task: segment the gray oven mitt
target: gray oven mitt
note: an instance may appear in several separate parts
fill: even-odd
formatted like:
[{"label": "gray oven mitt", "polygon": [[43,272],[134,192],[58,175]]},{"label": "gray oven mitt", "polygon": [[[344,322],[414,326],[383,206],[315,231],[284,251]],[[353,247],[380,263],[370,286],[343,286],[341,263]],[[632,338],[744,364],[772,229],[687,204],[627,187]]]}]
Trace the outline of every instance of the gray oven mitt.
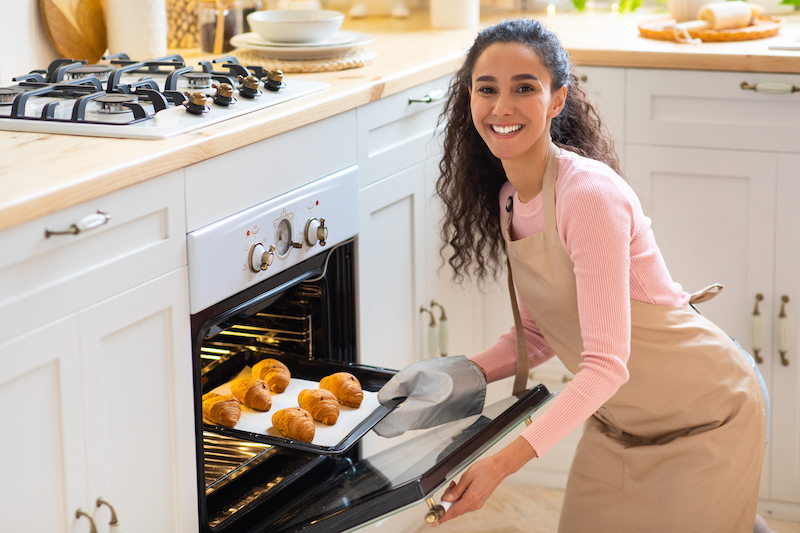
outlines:
[{"label": "gray oven mitt", "polygon": [[429,359],[413,364],[393,376],[378,392],[378,399],[382,404],[394,398],[407,397],[402,403],[375,426],[373,431],[384,437],[392,437],[400,435],[409,430],[429,428],[469,416],[481,413],[483,409],[486,391],[486,380],[480,369],[463,356],[450,356]]}]

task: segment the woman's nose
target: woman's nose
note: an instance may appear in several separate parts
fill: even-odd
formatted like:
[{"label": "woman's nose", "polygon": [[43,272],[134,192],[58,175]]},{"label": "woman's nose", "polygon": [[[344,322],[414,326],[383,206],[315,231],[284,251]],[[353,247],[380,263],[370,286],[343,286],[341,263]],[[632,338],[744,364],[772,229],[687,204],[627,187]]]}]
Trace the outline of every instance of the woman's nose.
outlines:
[{"label": "woman's nose", "polygon": [[514,109],[512,100],[509,96],[505,96],[501,94],[496,99],[493,111],[495,115],[499,117],[506,116],[513,114]]}]

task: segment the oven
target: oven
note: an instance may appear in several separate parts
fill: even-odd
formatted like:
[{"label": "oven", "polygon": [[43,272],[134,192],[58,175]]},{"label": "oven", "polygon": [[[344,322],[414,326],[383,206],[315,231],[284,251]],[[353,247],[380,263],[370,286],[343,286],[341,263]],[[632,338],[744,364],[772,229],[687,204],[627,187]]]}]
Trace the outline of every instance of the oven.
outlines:
[{"label": "oven", "polygon": [[[551,397],[543,386],[485,408],[484,413],[425,431],[394,446],[390,438],[383,450],[367,458],[362,455],[361,438],[402,400],[385,405],[367,403],[396,371],[358,364],[355,240],[358,236],[358,168],[350,167],[188,234],[187,242],[190,286],[198,492],[200,529],[204,532],[339,532],[358,528],[425,500]],[[280,360],[290,369],[292,381],[311,382],[313,387],[323,377],[343,370],[357,377],[364,391],[364,400],[352,428],[348,426],[331,440],[317,444],[317,436],[326,436],[330,428],[316,422],[317,431],[311,444],[289,439],[269,427],[269,412],[261,415],[261,422],[239,427],[246,414],[232,428],[216,425],[202,417],[202,399],[206,393],[221,390],[234,378],[248,375],[253,365],[265,358]],[[411,529],[424,524],[425,515],[422,511]],[[273,395],[273,404],[289,392]]]}]

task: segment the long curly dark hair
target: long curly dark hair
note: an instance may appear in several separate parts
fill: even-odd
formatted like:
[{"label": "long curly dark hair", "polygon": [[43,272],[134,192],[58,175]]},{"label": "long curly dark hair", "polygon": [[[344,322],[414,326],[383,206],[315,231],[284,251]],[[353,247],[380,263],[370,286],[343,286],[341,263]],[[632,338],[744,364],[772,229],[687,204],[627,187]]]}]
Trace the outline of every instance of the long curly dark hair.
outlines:
[{"label": "long curly dark hair", "polygon": [[440,174],[435,191],[444,203],[441,256],[453,269],[453,280],[460,283],[472,275],[481,283],[488,277],[495,279],[505,264],[505,247],[500,225],[499,192],[507,178],[500,160],[492,154],[474,126],[471,114],[469,89],[475,63],[487,47],[496,43],[518,43],[526,45],[537,53],[550,74],[552,81],[551,91],[555,91],[566,85],[568,89],[564,109],[551,122],[550,134],[553,142],[560,147],[602,162],[620,174],[619,164],[612,140],[579,80],[573,72],[569,57],[556,36],[535,19],[522,18],[504,21],[481,31],[470,49],[462,66],[452,79],[443,111],[439,118],[439,124],[444,123],[444,155],[439,164]]}]

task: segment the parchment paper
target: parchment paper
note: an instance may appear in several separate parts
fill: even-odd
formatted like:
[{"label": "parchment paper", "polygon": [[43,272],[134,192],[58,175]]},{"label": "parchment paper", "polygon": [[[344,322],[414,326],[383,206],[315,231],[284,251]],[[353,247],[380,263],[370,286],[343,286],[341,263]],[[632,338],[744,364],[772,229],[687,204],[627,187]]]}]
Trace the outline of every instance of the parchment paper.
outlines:
[{"label": "parchment paper", "polygon": [[[258,411],[241,404],[241,416],[234,429],[281,438],[287,438],[272,426],[272,415],[279,410],[290,407],[299,407],[298,396],[303,389],[319,389],[319,382],[292,377],[286,390],[282,393],[271,393],[272,399],[272,406],[269,412]],[[312,445],[331,447],[339,444],[352,431],[358,426],[380,405],[377,398],[377,392],[365,391],[362,403],[358,409],[339,404],[339,418],[334,426],[328,426],[319,422],[315,421],[315,434]],[[229,382],[215,388],[213,392],[223,395],[230,394]],[[235,378],[252,377],[250,366],[246,366]]]}]

